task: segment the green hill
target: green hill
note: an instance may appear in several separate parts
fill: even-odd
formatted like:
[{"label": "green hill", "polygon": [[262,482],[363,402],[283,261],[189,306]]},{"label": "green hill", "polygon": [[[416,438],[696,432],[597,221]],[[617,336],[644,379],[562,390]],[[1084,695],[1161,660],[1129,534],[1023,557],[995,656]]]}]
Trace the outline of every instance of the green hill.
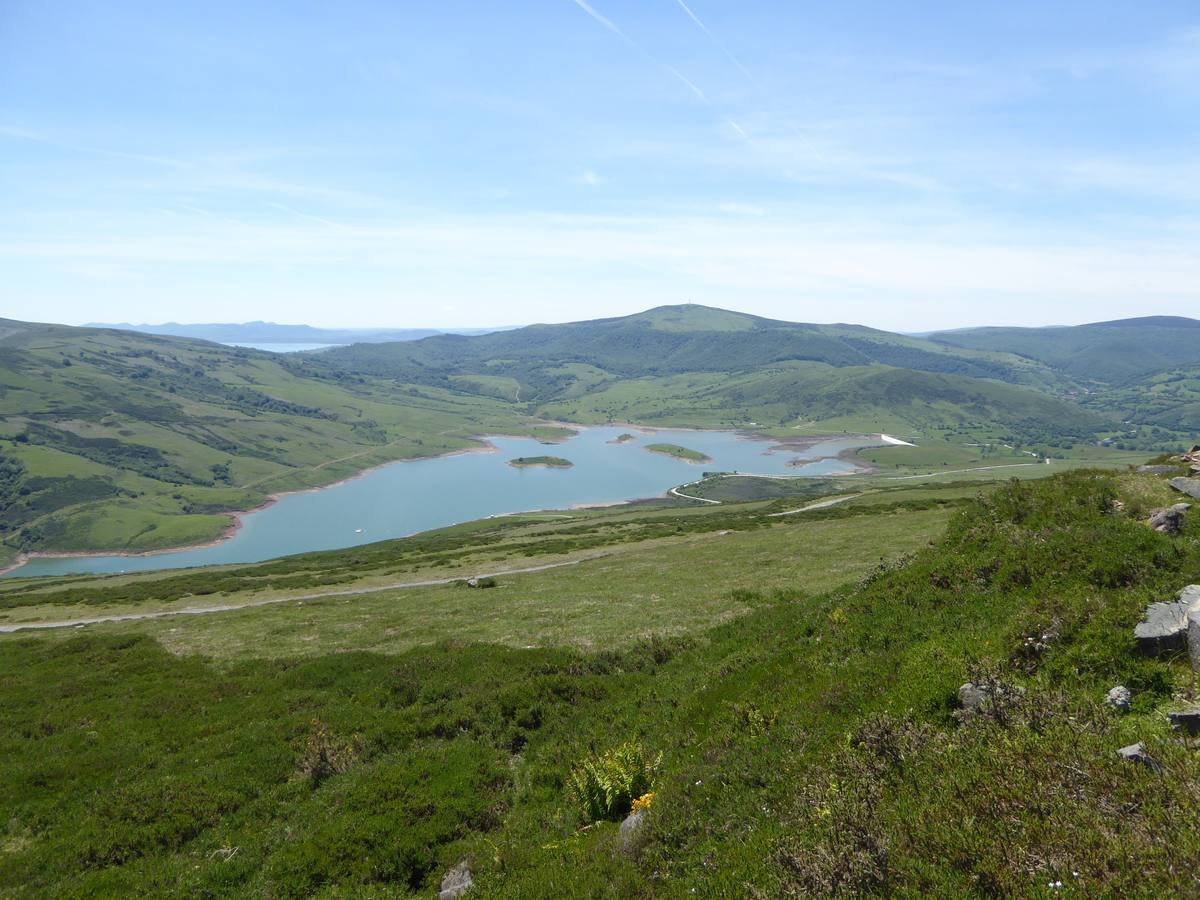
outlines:
[{"label": "green hill", "polygon": [[522,417],[497,400],[425,386],[398,385],[326,368],[309,370],[287,357],[181,338],[0,320],[0,535],[9,555],[21,549],[148,549],[213,539],[230,523],[226,512],[260,505],[271,493],[330,483],[367,467],[398,458],[432,454],[472,445],[468,435],[496,429],[520,430]]},{"label": "green hill", "polygon": [[541,405],[539,413],[583,422],[628,421],[664,425],[701,425],[727,427],[753,422],[761,426],[803,425],[812,432],[846,430],[927,434],[948,428],[993,435],[1014,434],[1027,443],[1058,437],[1084,438],[1112,421],[1105,415],[1028,389],[989,380],[881,366],[834,366],[812,363],[765,366],[756,371],[734,375],[697,373],[666,377],[622,380],[580,396]]},{"label": "green hill", "polygon": [[610,379],[669,375],[694,372],[742,372],[784,362],[807,361],[841,367],[876,364],[1024,383],[1054,383],[1059,379],[1028,361],[1016,361],[999,354],[954,349],[937,343],[852,325],[819,325],[788,323],[694,305],[662,307],[628,317],[555,325],[539,325],[476,337],[441,335],[414,342],[351,346],[332,350],[312,358],[314,365],[325,364],[353,371],[447,386],[455,376],[474,375],[508,376],[520,382],[524,399],[535,402],[553,399],[572,389],[576,379],[564,366],[587,365]]},{"label": "green hill", "polygon": [[1151,373],[1184,365],[1200,365],[1200,320],[1180,317],[1155,316],[1068,327],[1031,328],[977,328],[933,334],[931,340],[949,347],[1016,354],[1052,367],[1080,381],[1120,384]]}]

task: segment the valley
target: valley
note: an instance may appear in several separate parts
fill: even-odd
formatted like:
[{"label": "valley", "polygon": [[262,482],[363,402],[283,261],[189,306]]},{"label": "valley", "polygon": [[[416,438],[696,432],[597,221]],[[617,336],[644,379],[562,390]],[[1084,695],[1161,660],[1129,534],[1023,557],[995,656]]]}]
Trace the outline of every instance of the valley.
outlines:
[{"label": "valley", "polygon": [[[1042,337],[1034,352],[1009,332],[912,338],[853,326],[798,325],[697,306],[664,307],[622,319],[526,328],[474,336],[446,335],[283,356],[175,337],[5,322],[0,345],[0,553],[10,562],[22,554],[112,551],[135,554],[209,542],[231,532],[234,514],[259,508],[281,494],[335,483],[393,460],[431,457],[481,446],[480,435],[505,434],[558,442],[574,427],[629,423],[657,428],[740,429],[769,439],[888,433],[913,439],[918,448],[886,447],[862,457],[876,473],[937,478],[976,469],[980,475],[1027,462],[1030,453],[1059,465],[1123,465],[1144,453],[1173,447],[1194,433],[1186,365],[1199,363],[1193,342],[1164,339],[1155,361],[1171,368],[1146,375],[1147,362],[1113,364],[1095,371],[1135,379],[1135,383],[1081,381],[1078,332],[1068,330],[1057,356]],[[1157,339],[1176,325],[1130,319],[1131,339],[1121,323],[1085,327],[1087,353],[1122,357],[1132,339]],[[663,483],[648,491],[633,488],[594,498],[593,503],[659,495],[672,485]],[[542,501],[519,498],[476,515],[537,507]],[[1128,396],[1153,398],[1133,419]],[[590,502],[583,493],[559,503]]]}]

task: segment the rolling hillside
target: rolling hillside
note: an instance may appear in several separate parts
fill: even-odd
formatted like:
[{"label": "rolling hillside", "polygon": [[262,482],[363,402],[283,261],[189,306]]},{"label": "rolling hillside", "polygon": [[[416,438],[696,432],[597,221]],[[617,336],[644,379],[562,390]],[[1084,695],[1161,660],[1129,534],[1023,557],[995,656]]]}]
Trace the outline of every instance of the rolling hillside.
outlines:
[{"label": "rolling hillside", "polygon": [[695,305],[661,307],[628,317],[555,325],[539,325],[476,337],[443,335],[401,344],[358,345],[329,351],[321,357],[323,363],[358,372],[449,386],[454,376],[483,375],[506,377],[521,383],[526,401],[552,400],[576,388],[578,373],[567,367],[589,366],[593,377],[609,380],[690,373],[743,372],[782,362],[818,362],[837,367],[883,365],[1049,387],[1065,383],[1042,365],[1003,354],[951,348],[941,344],[853,325],[817,325],[789,323]]},{"label": "rolling hillside", "polygon": [[285,357],[185,339],[1,320],[0,325],[0,530],[8,555],[20,549],[148,549],[215,538],[230,523],[224,512],[258,506],[273,492],[330,483],[369,466],[397,458],[438,453],[471,445],[469,435],[491,430],[521,430],[522,417],[510,408],[487,398],[430,387],[402,386],[326,369],[300,374]]},{"label": "rolling hillside", "polygon": [[1084,439],[1111,421],[1106,416],[1031,390],[995,381],[876,365],[836,367],[821,363],[789,363],[735,375],[704,373],[616,381],[580,395],[539,406],[540,414],[580,422],[628,421],[664,425],[739,426],[751,421],[760,426],[804,426],[809,431],[834,433],[843,430],[928,435],[946,428],[988,436],[1017,435],[1026,444],[1061,436]]},{"label": "rolling hillside", "polygon": [[933,334],[930,340],[948,347],[979,351],[1011,353],[1045,364],[1073,378],[1092,383],[1121,384],[1152,373],[1184,365],[1200,365],[1200,321],[1182,317],[1155,316],[1066,327],[1034,328],[978,328]]}]

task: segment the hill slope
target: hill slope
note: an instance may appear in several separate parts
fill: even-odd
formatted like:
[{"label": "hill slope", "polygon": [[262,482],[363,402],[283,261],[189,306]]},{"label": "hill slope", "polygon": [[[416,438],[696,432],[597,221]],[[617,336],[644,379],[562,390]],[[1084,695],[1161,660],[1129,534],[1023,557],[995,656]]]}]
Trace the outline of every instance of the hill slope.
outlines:
[{"label": "hill slope", "polygon": [[955,348],[1016,354],[1045,364],[1082,381],[1118,384],[1155,372],[1184,365],[1200,365],[1200,321],[1191,318],[1158,316],[1138,318],[1067,327],[1035,328],[976,328],[930,335],[933,342]]},{"label": "hill slope", "polygon": [[[285,603],[249,610],[0,638],[0,805],[4,806],[0,892],[46,895],[433,896],[446,870],[467,858],[482,896],[1041,896],[1061,892],[1083,896],[1193,896],[1200,887],[1195,799],[1200,788],[1200,757],[1170,731],[1165,713],[1194,687],[1187,659],[1137,655],[1130,634],[1145,605],[1200,579],[1200,518],[1174,539],[1144,526],[1146,510],[1171,498],[1159,479],[1087,472],[1037,483],[1007,484],[948,515],[935,498],[818,510],[812,523],[766,517],[761,506],[655,514],[658,538],[631,552],[549,572],[501,576],[491,591],[448,585]],[[617,834],[632,799],[618,790],[599,816],[577,801],[569,785],[590,761],[624,746],[617,782],[645,773],[653,796],[635,841]],[[153,605],[177,575],[72,584],[28,599],[51,606],[136,590]],[[364,577],[411,562],[401,545],[319,555],[306,562],[317,577],[333,566]],[[522,527],[549,542],[584,538],[577,522]],[[958,686],[969,680],[990,686],[992,698],[970,712],[959,707]],[[501,524],[489,523],[460,540],[487,559]],[[1116,749],[1142,740],[1158,769],[1118,758]],[[1102,703],[1114,683],[1131,689],[1131,710],[1122,713]],[[425,536],[413,546],[453,556],[470,548]],[[603,544],[621,537],[601,519],[586,533]],[[246,591],[277,567],[244,569]]]},{"label": "hill slope", "polygon": [[690,372],[741,372],[783,362],[806,361],[838,366],[888,365],[932,372],[998,379],[1019,383],[1054,383],[1057,379],[1043,367],[997,354],[955,349],[941,344],[852,325],[819,325],[788,323],[694,305],[662,307],[628,317],[555,325],[539,325],[477,337],[437,336],[410,343],[360,346],[331,350],[321,359],[348,370],[429,383],[447,383],[454,375],[489,375],[515,378],[523,387],[522,397],[535,401],[549,400],[571,389],[576,379],[561,367],[588,365],[610,379],[669,375]]}]

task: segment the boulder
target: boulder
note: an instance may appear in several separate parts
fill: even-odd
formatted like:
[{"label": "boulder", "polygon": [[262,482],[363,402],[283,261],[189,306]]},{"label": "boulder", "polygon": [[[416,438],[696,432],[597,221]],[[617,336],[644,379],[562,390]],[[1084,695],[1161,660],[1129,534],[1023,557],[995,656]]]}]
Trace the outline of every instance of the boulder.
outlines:
[{"label": "boulder", "polygon": [[1139,651],[1148,656],[1186,649],[1194,639],[1196,643],[1196,654],[1200,654],[1200,616],[1195,627],[1195,639],[1189,636],[1189,613],[1200,610],[1200,585],[1190,585],[1182,590],[1175,601],[1151,603],[1147,606],[1143,621],[1135,627],[1135,638]]},{"label": "boulder", "polygon": [[1179,471],[1179,465],[1153,464],[1155,465],[1142,465],[1137,468],[1137,473],[1158,475],[1175,474]]},{"label": "boulder", "polygon": [[1189,708],[1167,713],[1172,728],[1184,731],[1190,736],[1200,735],[1200,706],[1194,706]]},{"label": "boulder", "polygon": [[478,578],[472,577],[467,579],[466,583],[468,587],[473,588],[480,588],[480,582]]},{"label": "boulder", "polygon": [[468,891],[473,886],[473,879],[468,860],[464,859],[446,873],[442,881],[438,900],[454,900]]},{"label": "boulder", "polygon": [[1170,486],[1176,490],[1186,495],[1196,499],[1200,499],[1200,478],[1176,477],[1169,481]]},{"label": "boulder", "polygon": [[618,841],[622,849],[627,851],[633,849],[645,822],[645,809],[639,809],[630,813],[620,824],[618,834]]},{"label": "boulder", "polygon": [[1151,514],[1149,520],[1150,527],[1156,531],[1170,535],[1177,535],[1181,532],[1186,513],[1191,508],[1191,504],[1181,502],[1164,509],[1155,510]]},{"label": "boulder", "polygon": [[1131,706],[1131,693],[1129,689],[1122,685],[1118,685],[1108,691],[1105,700],[1105,704],[1119,711],[1128,711]]},{"label": "boulder", "polygon": [[1146,766],[1152,770],[1159,771],[1163,768],[1162,764],[1148,755],[1144,742],[1140,742],[1118,749],[1117,754],[1124,759]]}]

